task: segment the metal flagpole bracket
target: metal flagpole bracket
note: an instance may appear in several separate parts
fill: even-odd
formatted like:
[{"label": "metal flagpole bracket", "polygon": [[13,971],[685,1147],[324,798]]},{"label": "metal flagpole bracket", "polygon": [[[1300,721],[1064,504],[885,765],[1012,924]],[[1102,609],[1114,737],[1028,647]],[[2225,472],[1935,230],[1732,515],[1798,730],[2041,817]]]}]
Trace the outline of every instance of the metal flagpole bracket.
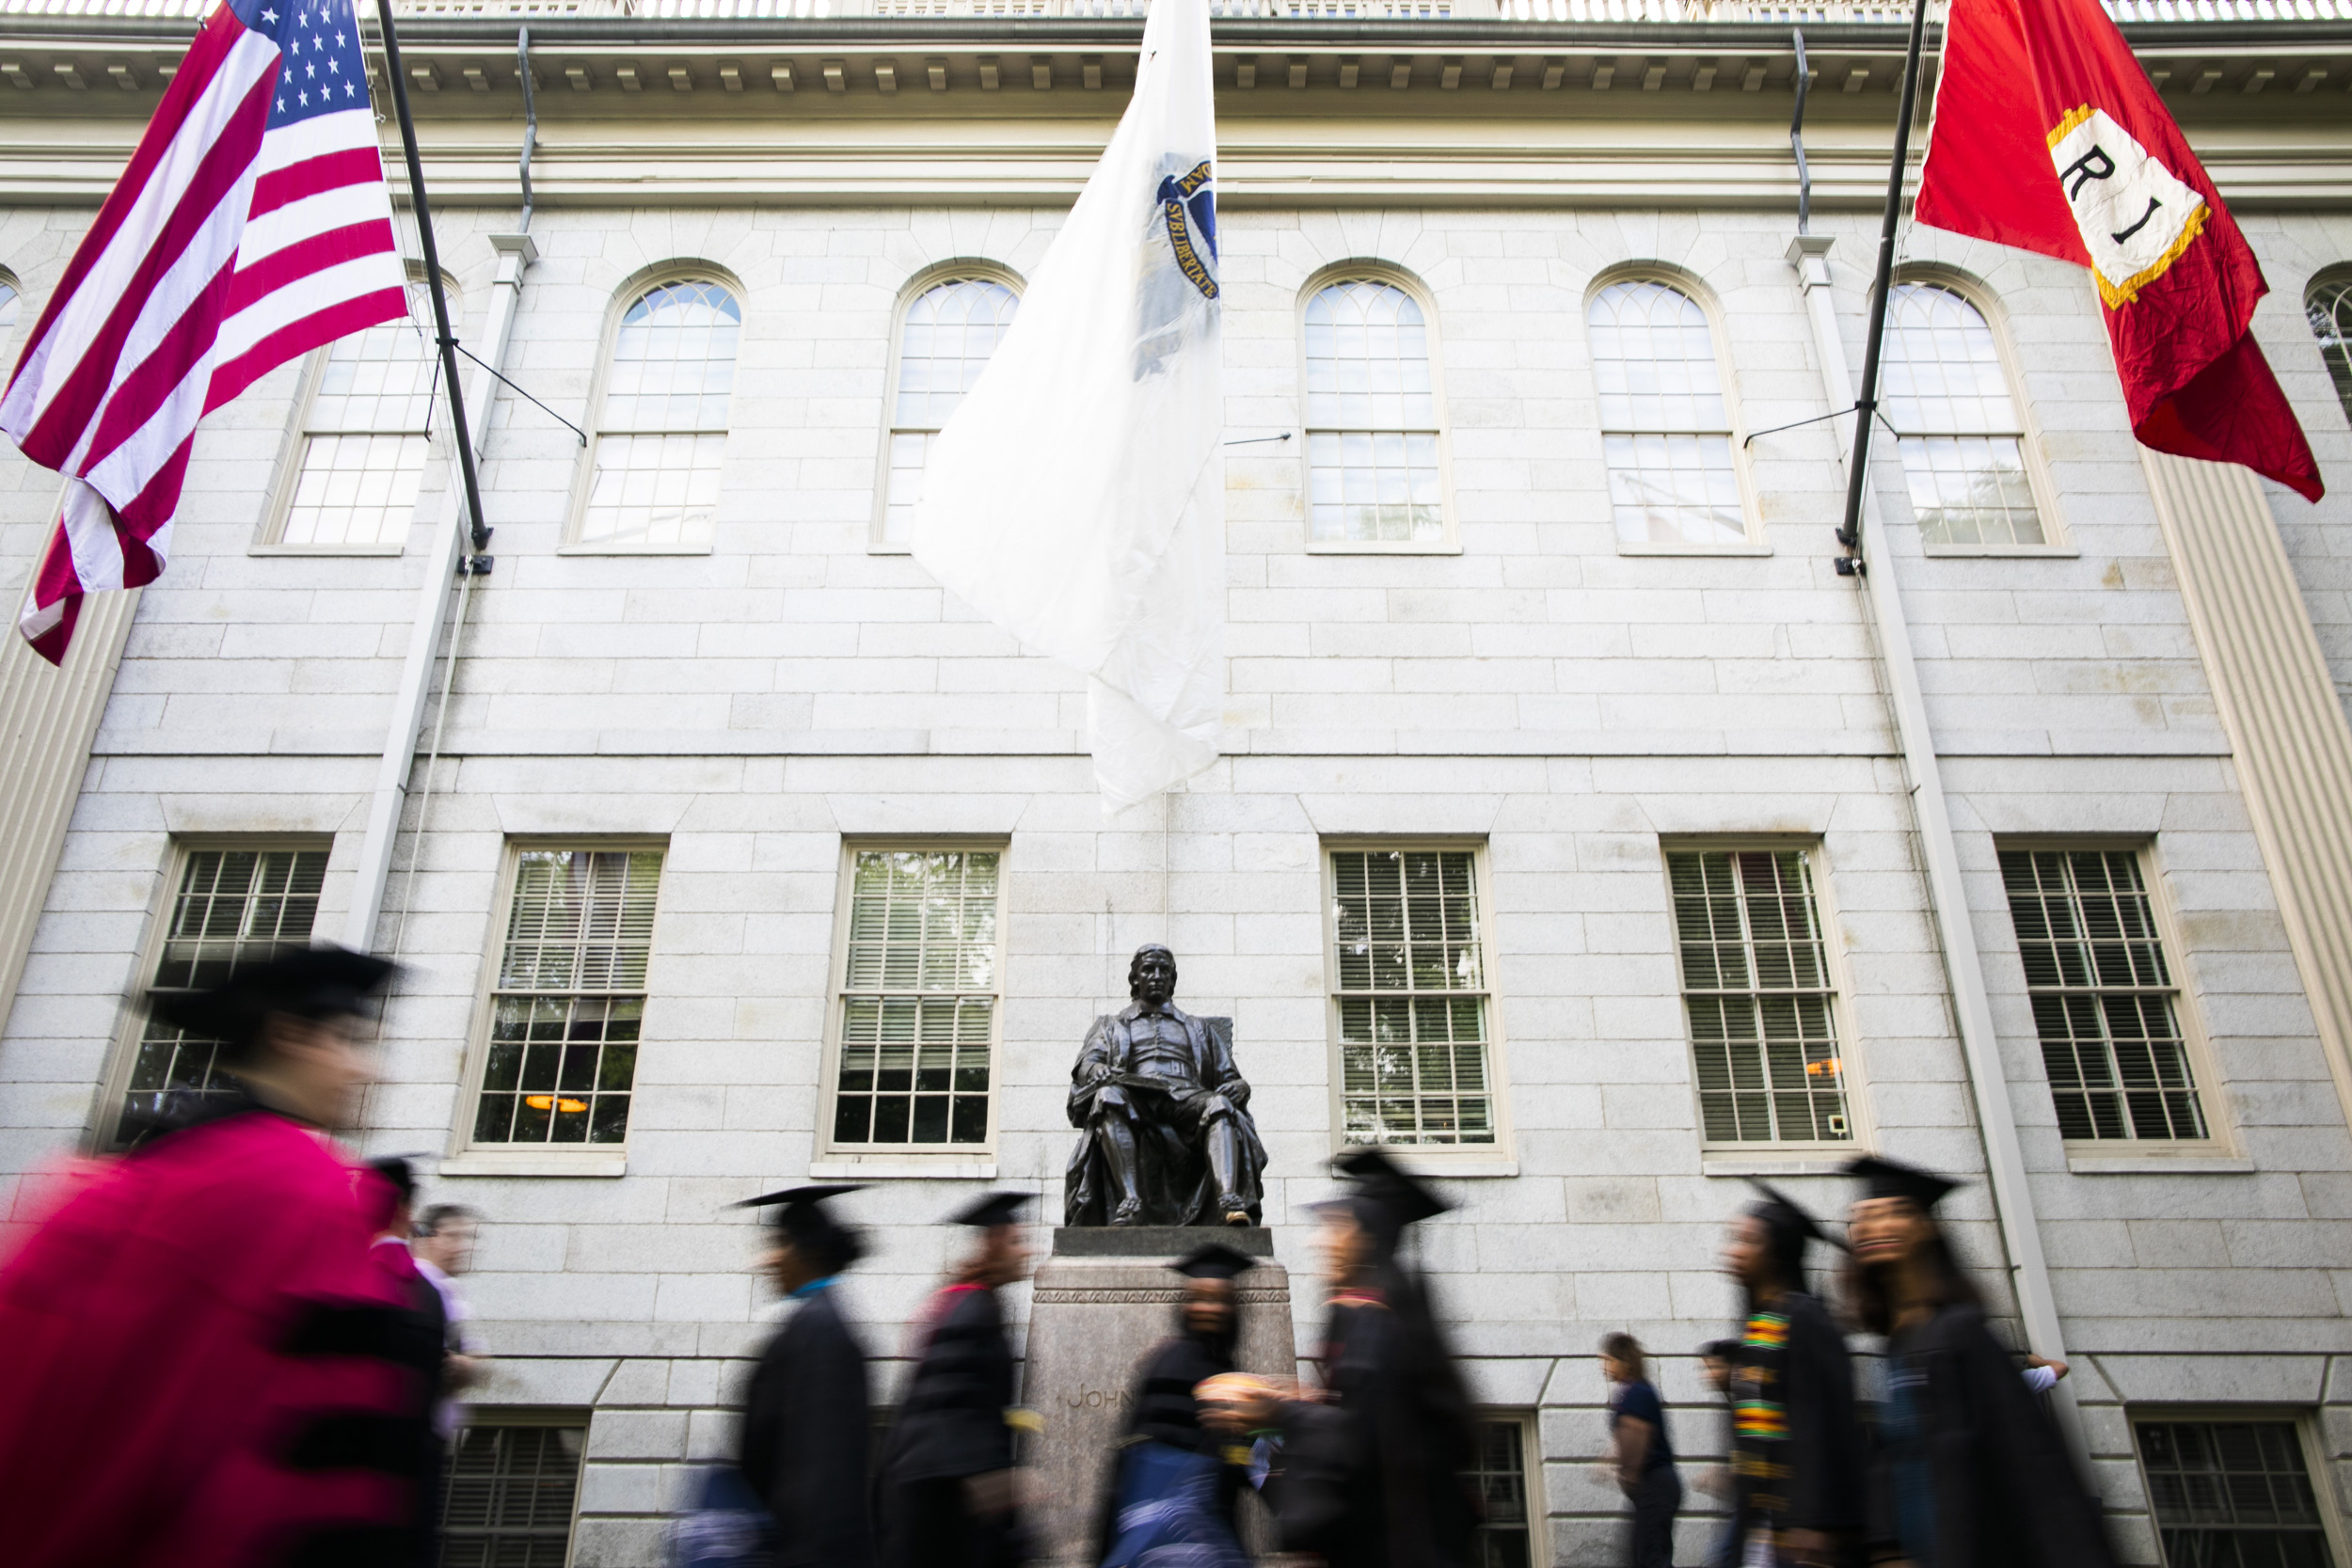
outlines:
[{"label": "metal flagpole bracket", "polygon": [[439,350],[440,372],[451,413],[469,515],[470,547],[460,569],[472,577],[487,575],[495,562],[486,552],[491,533],[484,519],[479,483],[456,363],[458,345],[452,330],[424,181],[390,0],[377,0],[377,13],[383,37],[389,86],[401,132]]}]

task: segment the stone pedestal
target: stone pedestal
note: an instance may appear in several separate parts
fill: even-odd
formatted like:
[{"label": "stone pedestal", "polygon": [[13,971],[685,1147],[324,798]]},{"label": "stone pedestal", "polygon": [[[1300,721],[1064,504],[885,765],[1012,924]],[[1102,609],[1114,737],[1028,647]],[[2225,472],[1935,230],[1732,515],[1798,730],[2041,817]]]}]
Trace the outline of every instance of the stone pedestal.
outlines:
[{"label": "stone pedestal", "polygon": [[1287,1274],[1272,1258],[1270,1234],[1264,1227],[1067,1227],[1055,1231],[1054,1253],[1035,1272],[1023,1401],[1041,1416],[1045,1431],[1028,1445],[1035,1500],[1031,1517],[1046,1560],[1057,1565],[1086,1564],[1106,1474],[1107,1457],[1133,1397],[1138,1363],[1154,1345],[1173,1333],[1183,1281],[1166,1266],[1208,1241],[1218,1241],[1261,1259],[1239,1282],[1244,1323],[1236,1358],[1243,1370],[1287,1376],[1295,1374],[1295,1357]]}]

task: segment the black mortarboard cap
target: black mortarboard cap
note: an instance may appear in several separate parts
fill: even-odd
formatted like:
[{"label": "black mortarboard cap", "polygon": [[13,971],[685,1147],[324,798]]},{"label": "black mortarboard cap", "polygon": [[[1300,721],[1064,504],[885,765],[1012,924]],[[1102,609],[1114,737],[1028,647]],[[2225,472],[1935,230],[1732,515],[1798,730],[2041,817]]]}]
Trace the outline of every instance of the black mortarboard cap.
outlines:
[{"label": "black mortarboard cap", "polygon": [[832,1215],[821,1207],[826,1200],[864,1189],[858,1184],[805,1185],[767,1194],[739,1202],[733,1207],[773,1210],[772,1222],[788,1235],[797,1237],[830,1233],[839,1227]]},{"label": "black mortarboard cap", "polygon": [[987,1194],[950,1216],[950,1223],[977,1227],[990,1228],[1020,1222],[1020,1210],[1034,1200],[1034,1195],[1009,1191],[999,1191]]},{"label": "black mortarboard cap", "polygon": [[1830,1241],[1813,1215],[1777,1188],[1760,1180],[1749,1178],[1747,1182],[1759,1196],[1759,1200],[1747,1211],[1778,1229],[1785,1229],[1809,1241]]},{"label": "black mortarboard cap", "polygon": [[370,995],[384,984],[396,967],[386,959],[327,944],[312,947],[291,947],[257,963],[238,969],[228,980],[207,990],[156,996],[151,1004],[156,1016],[188,1032],[241,1046],[253,1042],[269,1013],[283,1013],[308,1019],[363,1014]]},{"label": "black mortarboard cap", "polygon": [[1229,1280],[1257,1266],[1255,1259],[1221,1243],[1210,1242],[1169,1266],[1175,1272],[1188,1278],[1206,1278]]},{"label": "black mortarboard cap", "polygon": [[367,1163],[372,1169],[386,1180],[397,1193],[402,1203],[413,1202],[417,1185],[414,1170],[409,1156],[386,1155],[372,1158]]},{"label": "black mortarboard cap", "polygon": [[1450,1211],[1451,1206],[1376,1148],[1361,1148],[1340,1157],[1334,1164],[1339,1172],[1358,1185],[1351,1197],[1375,1204],[1386,1211],[1398,1227],[1414,1224]]},{"label": "black mortarboard cap", "polygon": [[1866,1199],[1899,1197],[1909,1199],[1923,1212],[1929,1212],[1959,1183],[1920,1168],[1873,1155],[1863,1155],[1847,1164],[1844,1172],[1864,1181]]}]

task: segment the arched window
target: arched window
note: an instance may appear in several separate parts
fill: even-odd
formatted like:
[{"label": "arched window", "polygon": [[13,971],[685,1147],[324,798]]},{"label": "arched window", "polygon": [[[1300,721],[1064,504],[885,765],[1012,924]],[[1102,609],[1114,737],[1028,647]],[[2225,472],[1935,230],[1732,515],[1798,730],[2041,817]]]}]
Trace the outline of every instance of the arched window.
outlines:
[{"label": "arched window", "polygon": [[0,333],[9,332],[18,325],[21,309],[21,291],[13,278],[0,273]]},{"label": "arched window", "polygon": [[437,361],[431,343],[415,317],[373,326],[333,342],[316,366],[299,437],[300,450],[274,543],[305,549],[379,549],[405,545],[426,460]]},{"label": "arched window", "polygon": [[708,280],[679,280],[650,287],[630,304],[618,327],[598,422],[593,471],[578,537],[581,545],[668,548],[708,546],[712,536],[741,316],[739,304],[726,287]]},{"label": "arched window", "polygon": [[1311,544],[1439,545],[1446,539],[1437,405],[1426,322],[1420,303],[1403,288],[1376,277],[1334,281],[1310,297],[1305,315],[1306,430]]},{"label": "arched window", "polygon": [[1708,319],[1694,299],[1668,284],[1651,279],[1630,279],[1607,285],[1594,296],[1587,310],[1613,514],[1620,543],[1639,545],[1719,546],[1747,544],[1749,535],[1733,451],[1732,429]]},{"label": "arched window", "polygon": [[939,280],[908,301],[901,328],[887,449],[888,467],[881,542],[903,546],[910,540],[913,512],[921,496],[923,475],[930,445],[969,388],[976,382],[1017,312],[1018,297],[1010,286],[993,277],[971,277]]},{"label": "arched window", "polygon": [[2352,418],[2352,273],[2338,272],[2313,282],[2307,298],[2307,315],[2346,418]]},{"label": "arched window", "polygon": [[1885,373],[1884,414],[1896,430],[1915,515],[1925,545],[1932,546],[2042,545],[2047,541],[2023,455],[2023,427],[1992,329],[1981,313],[1955,290],[1936,283],[1899,282],[1891,289],[1883,352]]}]

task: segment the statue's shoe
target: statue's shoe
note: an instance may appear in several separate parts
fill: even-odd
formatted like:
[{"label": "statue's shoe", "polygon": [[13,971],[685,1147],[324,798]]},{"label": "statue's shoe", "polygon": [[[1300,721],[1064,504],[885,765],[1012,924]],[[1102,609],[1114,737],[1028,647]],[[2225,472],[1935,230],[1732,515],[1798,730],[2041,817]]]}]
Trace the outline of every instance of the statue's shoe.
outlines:
[{"label": "statue's shoe", "polygon": [[1220,1197],[1218,1206],[1223,1214],[1223,1223],[1229,1227],[1248,1227],[1251,1223],[1245,1202],[1236,1195],[1227,1194]]}]

